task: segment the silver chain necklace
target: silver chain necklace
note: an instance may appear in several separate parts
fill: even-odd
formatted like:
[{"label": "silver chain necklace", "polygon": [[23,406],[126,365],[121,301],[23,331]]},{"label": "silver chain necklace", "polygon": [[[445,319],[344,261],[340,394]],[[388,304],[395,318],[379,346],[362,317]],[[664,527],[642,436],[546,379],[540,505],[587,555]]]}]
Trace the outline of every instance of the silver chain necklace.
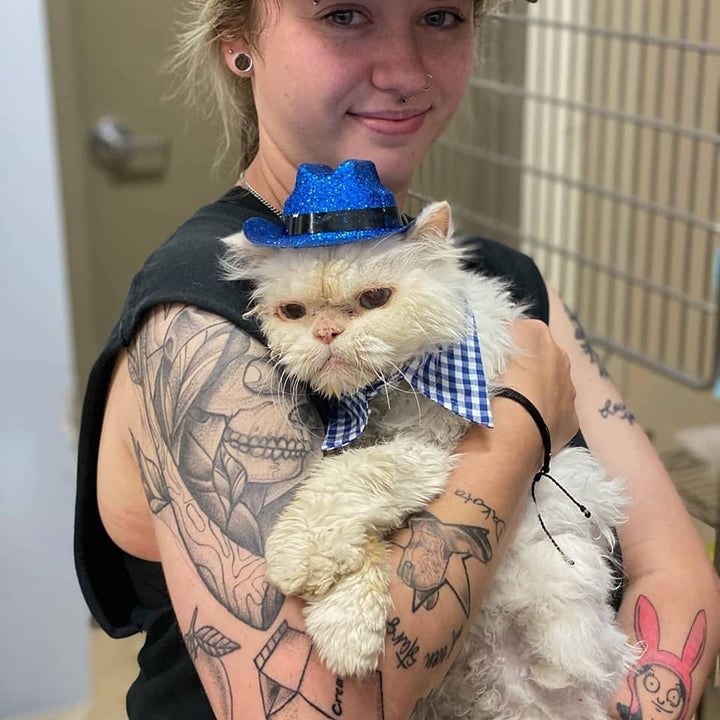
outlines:
[{"label": "silver chain necklace", "polygon": [[281,218],[283,217],[283,213],[266,199],[248,183],[244,176],[240,181],[242,186],[259,201],[266,207],[270,210],[277,216]]}]

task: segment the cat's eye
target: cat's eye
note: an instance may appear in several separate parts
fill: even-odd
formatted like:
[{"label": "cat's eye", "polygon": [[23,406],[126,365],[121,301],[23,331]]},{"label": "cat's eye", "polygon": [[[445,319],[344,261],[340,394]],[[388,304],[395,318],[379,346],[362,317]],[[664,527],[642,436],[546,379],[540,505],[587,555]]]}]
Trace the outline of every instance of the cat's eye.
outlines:
[{"label": "cat's eye", "polygon": [[289,304],[280,305],[277,310],[280,317],[289,320],[296,320],[300,319],[306,315],[306,309],[304,305],[300,303],[287,303]]},{"label": "cat's eye", "polygon": [[392,295],[392,290],[389,288],[376,288],[362,293],[359,298],[359,303],[363,308],[370,309],[378,308],[384,306],[390,299]]}]

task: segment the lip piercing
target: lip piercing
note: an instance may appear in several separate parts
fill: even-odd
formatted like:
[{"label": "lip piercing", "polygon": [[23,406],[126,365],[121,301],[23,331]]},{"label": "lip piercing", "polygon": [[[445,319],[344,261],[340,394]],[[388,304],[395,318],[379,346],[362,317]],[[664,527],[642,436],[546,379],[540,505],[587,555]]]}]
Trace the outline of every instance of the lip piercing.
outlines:
[{"label": "lip piercing", "polygon": [[425,86],[421,88],[419,92],[411,96],[406,96],[401,93],[400,102],[405,103],[415,98],[421,92],[428,92],[432,88],[433,80],[433,76],[427,72],[426,76],[427,82]]}]

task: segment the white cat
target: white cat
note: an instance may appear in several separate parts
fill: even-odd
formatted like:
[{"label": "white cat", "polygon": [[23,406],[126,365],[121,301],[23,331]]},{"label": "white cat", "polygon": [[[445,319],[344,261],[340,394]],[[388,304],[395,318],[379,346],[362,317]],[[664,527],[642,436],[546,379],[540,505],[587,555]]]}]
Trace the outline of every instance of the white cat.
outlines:
[{"label": "white cat", "polygon": [[[385,645],[391,601],[388,591],[390,573],[385,536],[425,508],[443,489],[456,461],[451,453],[470,423],[415,391],[397,372],[415,358],[463,340],[467,330],[468,308],[472,308],[489,385],[501,374],[513,349],[508,331],[512,321],[523,314],[502,281],[469,272],[461,267],[462,251],[453,244],[449,204],[438,202],[425,208],[407,232],[373,240],[322,248],[266,248],[252,244],[240,233],[229,238],[225,268],[230,279],[251,279],[256,285],[253,308],[267,339],[270,354],[287,374],[332,399],[358,390],[382,378],[388,382],[370,402],[370,418],[364,434],[344,451],[324,457],[310,471],[265,544],[268,578],[285,593],[305,597],[307,630],[327,667],[339,675],[363,675],[374,670]],[[414,718],[468,717],[475,720],[528,719],[606,720],[610,701],[636,656],[607,603],[614,583],[609,561],[614,541],[613,528],[623,521],[623,482],[607,479],[589,451],[566,448],[550,463],[552,476],[593,513],[588,520],[549,479],[537,485],[537,500],[546,528],[574,565],[569,564],[541,527],[535,506],[529,498],[526,516],[499,569],[462,650],[440,687],[416,708]]]}]

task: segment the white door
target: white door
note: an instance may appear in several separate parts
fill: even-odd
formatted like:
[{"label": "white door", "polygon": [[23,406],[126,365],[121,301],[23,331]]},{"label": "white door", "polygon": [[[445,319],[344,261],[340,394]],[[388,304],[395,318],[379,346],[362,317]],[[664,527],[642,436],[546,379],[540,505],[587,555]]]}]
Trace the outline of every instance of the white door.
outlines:
[{"label": "white door", "polygon": [[[180,3],[175,0],[124,0],[118,3],[93,0],[51,0],[48,7],[68,244],[68,255],[79,391],[83,389],[87,372],[114,323],[131,278],[148,254],[200,205],[219,196],[234,180],[229,161],[222,173],[212,169],[218,134],[216,126],[187,111],[178,100],[167,100],[172,83],[165,67],[176,28]],[[102,159],[94,152],[91,138],[101,119],[106,135]],[[126,129],[127,138],[117,132]]]}]

